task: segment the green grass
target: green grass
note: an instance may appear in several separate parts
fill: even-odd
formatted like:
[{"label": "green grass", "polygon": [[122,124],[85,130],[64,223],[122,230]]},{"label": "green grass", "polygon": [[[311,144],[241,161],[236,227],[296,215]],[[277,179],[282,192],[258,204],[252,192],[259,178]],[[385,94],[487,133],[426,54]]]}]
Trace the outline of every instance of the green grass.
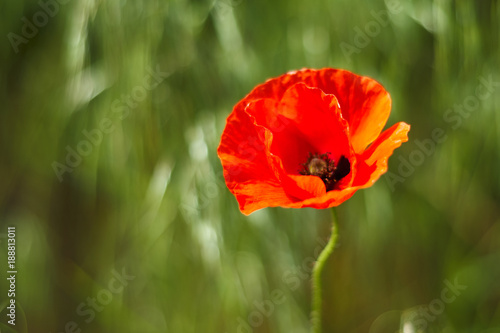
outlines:
[{"label": "green grass", "polygon": [[[384,176],[371,188],[359,192],[339,208],[339,241],[326,270],[325,298],[327,302],[325,332],[396,332],[402,319],[440,299],[447,280],[468,286],[427,324],[429,332],[500,332],[500,116],[500,86],[467,115],[445,120],[447,110],[475,95],[481,77],[500,82],[500,4],[496,1],[400,1],[401,7],[359,51],[346,58],[340,43],[356,46],[357,31],[376,21],[372,12],[388,9],[383,1],[218,0],[214,2],[177,0],[139,2],[82,0],[65,3],[16,54],[7,33],[22,34],[23,16],[30,20],[42,9],[36,1],[9,1],[0,5],[2,45],[0,49],[0,177],[0,234],[10,225],[17,226],[17,302],[26,314],[24,330],[19,308],[17,332],[64,332],[66,323],[74,321],[83,332],[238,332],[238,326],[263,304],[274,304],[252,332],[310,332],[311,260],[330,233],[330,214],[327,210],[267,208],[246,217],[239,212],[236,201],[224,186],[216,151],[226,118],[235,103],[257,84],[293,69],[330,67],[343,68],[380,80],[394,100],[389,125],[401,120],[411,124],[410,141],[396,151],[390,162],[390,171],[397,175],[401,157],[407,161],[418,148],[416,141],[429,140],[437,127],[447,136],[404,180],[393,184]],[[53,168],[54,162],[65,164],[68,146],[74,150],[86,138],[83,132],[102,128],[103,118],[111,128],[72,171],[64,173],[60,182]],[[80,304],[108,289],[114,271],[123,270],[135,277],[94,316],[76,314]],[[150,68],[157,68],[169,75],[126,114],[123,96],[137,92]],[[6,238],[1,238],[1,302],[6,301]],[[279,305],[272,300],[275,290],[282,292]],[[6,323],[3,311],[0,323]]]}]

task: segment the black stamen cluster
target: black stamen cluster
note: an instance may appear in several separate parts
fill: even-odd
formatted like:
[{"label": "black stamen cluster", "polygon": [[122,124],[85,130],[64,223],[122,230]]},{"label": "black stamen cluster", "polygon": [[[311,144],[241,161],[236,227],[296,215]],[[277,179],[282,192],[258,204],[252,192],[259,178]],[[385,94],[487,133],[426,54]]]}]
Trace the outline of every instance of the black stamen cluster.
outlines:
[{"label": "black stamen cluster", "polygon": [[339,159],[337,165],[335,165],[335,161],[329,157],[329,153],[320,154],[316,153],[309,153],[309,155],[306,163],[301,164],[303,168],[298,172],[302,175],[312,175],[320,177],[324,183],[328,192],[334,189],[336,183],[350,173],[350,162],[343,154]]}]

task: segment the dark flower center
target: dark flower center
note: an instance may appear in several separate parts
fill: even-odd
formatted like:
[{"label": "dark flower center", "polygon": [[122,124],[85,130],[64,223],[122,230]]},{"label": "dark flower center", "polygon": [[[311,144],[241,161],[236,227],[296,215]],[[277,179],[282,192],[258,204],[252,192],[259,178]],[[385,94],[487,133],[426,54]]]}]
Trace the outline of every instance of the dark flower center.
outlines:
[{"label": "dark flower center", "polygon": [[321,176],[325,171],[328,167],[328,166],[327,162],[323,159],[317,158],[313,158],[307,165],[307,169],[310,175]]},{"label": "dark flower center", "polygon": [[303,168],[298,172],[302,175],[312,175],[320,177],[324,183],[327,191],[333,190],[337,182],[346,176],[350,173],[350,162],[345,156],[341,156],[335,165],[335,161],[328,156],[329,153],[320,154],[316,153],[310,153],[306,163],[301,164]]}]

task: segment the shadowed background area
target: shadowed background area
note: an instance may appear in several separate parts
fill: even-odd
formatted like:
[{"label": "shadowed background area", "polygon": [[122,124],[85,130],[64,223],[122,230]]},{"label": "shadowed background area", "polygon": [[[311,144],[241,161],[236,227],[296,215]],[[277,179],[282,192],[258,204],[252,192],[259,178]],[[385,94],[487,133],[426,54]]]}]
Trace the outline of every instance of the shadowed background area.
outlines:
[{"label": "shadowed background area", "polygon": [[[500,5],[498,1],[405,0],[397,1],[204,0],[130,1],[122,0],[40,1],[4,1],[0,6],[0,150],[0,282],[1,332],[224,332],[310,332],[311,266],[329,234],[331,215],[328,210],[267,208],[245,218],[224,184],[216,150],[226,119],[234,104],[259,83],[293,69],[330,67],[346,69],[379,80],[392,95],[393,104],[388,126],[400,120],[411,124],[410,140],[391,156],[389,173],[370,188],[359,192],[339,208],[340,239],[325,275],[325,332],[459,332],[500,333],[500,70]],[[16,326],[7,325],[7,226],[16,226],[17,299]]]}]

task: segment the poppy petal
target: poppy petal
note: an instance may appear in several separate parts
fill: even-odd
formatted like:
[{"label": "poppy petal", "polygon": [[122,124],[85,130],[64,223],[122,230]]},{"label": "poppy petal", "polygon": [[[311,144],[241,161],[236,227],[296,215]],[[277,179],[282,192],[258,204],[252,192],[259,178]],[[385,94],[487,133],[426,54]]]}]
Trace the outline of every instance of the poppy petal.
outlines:
[{"label": "poppy petal", "polygon": [[[331,153],[333,159],[337,160],[343,155],[349,157],[350,153],[349,136],[349,129],[347,121],[343,117],[337,99],[334,95],[326,94],[321,90],[317,88],[309,87],[303,83],[297,83],[288,89],[283,96],[281,102],[281,111],[284,116],[291,121],[295,128],[301,133],[303,138],[309,142],[315,149],[317,153]],[[302,163],[307,159],[307,155],[302,157]],[[287,150],[291,150],[289,146]]]},{"label": "poppy petal", "polygon": [[306,161],[309,153],[330,153],[333,159],[337,160],[343,155],[350,159],[352,153],[349,143],[348,124],[343,118],[335,96],[324,94],[320,89],[307,87],[304,83],[299,83],[290,87],[285,93],[279,103],[271,99],[262,99],[249,103],[245,109],[246,112],[254,117],[256,123],[270,130],[273,136],[272,153],[280,157],[286,170],[290,174],[298,174],[302,164]]},{"label": "poppy petal", "polygon": [[271,181],[267,182],[250,182],[238,184],[233,189],[232,193],[236,196],[240,209],[243,214],[247,215],[259,209],[267,207],[288,206],[293,203],[293,200],[287,196],[281,184],[276,181]]},{"label": "poppy petal", "polygon": [[[362,77],[347,71],[329,68],[320,70],[305,69],[280,76],[256,87],[235,106],[227,121],[218,150],[228,188],[235,196],[243,213],[247,215],[260,208],[280,206],[295,208],[307,207],[324,208],[336,206],[347,200],[359,189],[371,186],[387,169],[387,163],[394,150],[407,140],[410,126],[402,122],[381,133],[389,116],[391,104],[390,96],[379,83],[367,77]],[[332,172],[332,177],[339,177],[333,189],[326,191],[325,183],[319,176],[299,175],[310,154],[328,154],[340,169]],[[345,162],[339,167],[337,162],[349,160],[349,167]]]},{"label": "poppy petal", "polygon": [[[304,83],[297,83],[287,90],[279,103],[272,99],[262,99],[250,102],[244,110],[255,119],[255,124],[268,130],[272,136],[272,144],[268,149],[268,161],[277,178],[281,181],[288,195],[303,200],[310,197],[309,187],[302,187],[306,182],[298,183],[287,175],[298,175],[310,153],[329,153],[330,157],[338,161],[342,155],[351,161],[351,165],[355,165],[355,155],[349,143],[349,131],[347,122],[343,118],[335,96],[324,94],[320,89],[307,87]],[[355,168],[337,184],[341,188],[349,186],[355,173]]]},{"label": "poppy petal", "polygon": [[224,176],[228,187],[231,191],[238,185],[250,181],[276,181],[276,177],[269,167],[264,151],[266,146],[262,129],[255,127],[251,118],[243,111],[236,110],[228,117],[226,127],[222,136],[220,145],[218,149],[218,155],[221,161],[224,171]]},{"label": "poppy petal", "polygon": [[357,190],[357,188],[350,187],[342,190],[332,191],[327,192],[324,196],[307,199],[300,202],[294,203],[288,207],[296,208],[309,207],[319,209],[323,209],[337,206],[350,198]]},{"label": "poppy petal", "polygon": [[[278,168],[277,172],[282,174],[283,168],[289,174],[298,174],[301,166],[300,164],[304,162],[304,156],[307,157],[307,153],[315,149],[309,142],[298,130],[290,120],[280,113],[281,108],[279,102],[272,99],[261,99],[249,103],[245,110],[250,115],[254,118],[254,123],[269,131],[269,133],[272,137],[272,142],[268,148],[268,153],[273,155],[268,157],[268,160]],[[281,162],[276,163],[276,156]],[[286,157],[283,162],[281,156]]]},{"label": "poppy petal", "polygon": [[354,181],[353,186],[357,186],[361,188],[369,187],[383,174],[388,170],[388,159],[396,148],[400,147],[402,143],[408,141],[408,133],[411,126],[403,122],[399,122],[382,133],[376,140],[358,159],[358,171],[357,176]]},{"label": "poppy petal", "polygon": [[329,69],[325,69],[317,72],[318,78],[318,87],[326,93],[333,94],[338,98],[342,114],[349,124],[351,139],[351,144],[357,153],[361,152],[378,137],[385,125],[390,114],[391,106],[391,101],[390,96],[384,88],[376,81],[368,77],[360,76],[344,70]]},{"label": "poppy petal", "polygon": [[289,87],[301,81],[309,87],[315,87],[320,89],[326,94],[331,94],[337,97],[343,116],[349,124],[352,146],[357,153],[361,153],[369,144],[375,140],[385,126],[391,110],[391,101],[390,96],[380,83],[368,77],[360,76],[346,70],[326,68],[319,70],[305,69],[288,73],[276,78],[271,79],[255,88],[242,102],[247,102],[254,99],[269,98],[280,100]]},{"label": "poppy petal", "polygon": [[311,195],[307,198],[302,198],[302,200],[308,199],[312,197],[318,197],[322,196],[326,194],[326,188],[324,183],[319,177],[313,176],[294,175],[290,175],[290,178],[302,189],[303,189]]}]

